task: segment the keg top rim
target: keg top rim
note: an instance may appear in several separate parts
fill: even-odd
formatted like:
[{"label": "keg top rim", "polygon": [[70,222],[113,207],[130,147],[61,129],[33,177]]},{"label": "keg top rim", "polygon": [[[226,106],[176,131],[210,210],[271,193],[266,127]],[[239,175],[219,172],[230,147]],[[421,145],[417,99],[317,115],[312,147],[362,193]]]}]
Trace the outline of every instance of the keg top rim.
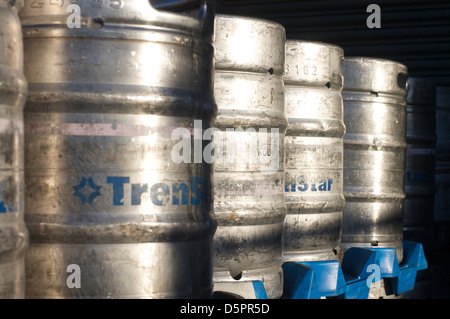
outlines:
[{"label": "keg top rim", "polygon": [[222,20],[237,20],[243,22],[258,22],[264,24],[276,26],[284,30],[285,30],[285,28],[282,24],[275,21],[263,18],[240,15],[221,14],[217,14],[216,13],[215,18],[219,18]]},{"label": "keg top rim", "polygon": [[[209,42],[213,32],[213,25],[214,19],[213,6],[206,8],[206,4],[213,3],[214,0],[204,0],[205,4],[203,10],[199,10],[198,15],[189,15],[174,11],[155,8],[149,0],[146,6],[139,0],[126,0],[127,4],[119,7],[105,5],[100,7],[86,6],[80,11],[82,27],[72,28],[60,28],[59,31],[84,34],[93,33],[97,34],[98,30],[102,30],[103,26],[118,25],[129,26],[134,29],[138,28],[147,29],[165,29],[195,36],[199,36]],[[35,28],[39,29],[39,34],[48,30],[44,26],[58,26],[67,24],[68,6],[72,4],[67,1],[57,6],[53,5],[47,1],[43,1],[43,5],[38,7],[34,7],[27,5],[22,8],[18,13],[22,28]],[[23,2],[23,0],[6,0],[11,1]],[[101,27],[90,27],[101,24]]]},{"label": "keg top rim", "polygon": [[398,95],[406,98],[406,86],[408,75],[408,70],[407,66],[396,61],[381,58],[361,57],[346,57],[342,60],[341,65],[342,74],[344,77],[344,87],[343,91],[346,92],[354,90],[359,91],[366,91],[370,90],[378,95],[378,93]]},{"label": "keg top rim", "polygon": [[346,56],[345,58],[344,56],[344,61],[351,61],[349,62],[356,61],[361,61],[374,62],[383,63],[396,64],[399,66],[404,67],[407,71],[407,66],[404,64],[395,60],[393,60],[382,58],[374,57],[354,56]]},{"label": "keg top rim", "polygon": [[290,38],[286,39],[286,46],[289,44],[310,44],[314,45],[327,47],[331,48],[335,48],[341,50],[343,53],[344,51],[343,47],[340,46],[332,43],[329,43],[321,41],[310,40],[296,39],[295,39]]}]

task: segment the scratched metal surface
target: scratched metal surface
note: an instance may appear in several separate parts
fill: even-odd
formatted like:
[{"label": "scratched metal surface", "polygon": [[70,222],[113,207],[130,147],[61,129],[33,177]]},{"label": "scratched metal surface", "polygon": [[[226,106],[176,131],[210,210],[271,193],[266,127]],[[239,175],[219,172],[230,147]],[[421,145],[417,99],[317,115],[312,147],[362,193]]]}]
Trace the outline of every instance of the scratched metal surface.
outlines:
[{"label": "scratched metal surface", "polygon": [[220,15],[215,18],[215,96],[218,109],[218,116],[214,126],[219,130],[214,136],[216,145],[222,144],[221,150],[216,150],[216,155],[224,154],[221,161],[216,160],[214,170],[214,212],[217,218],[218,226],[214,239],[214,281],[217,286],[224,283],[243,283],[254,280],[262,280],[269,298],[279,298],[282,293],[282,271],[281,267],[282,247],[282,232],[286,209],[284,201],[284,137],[287,123],[284,104],[284,86],[283,81],[285,50],[285,27],[271,21],[241,17]]},{"label": "scratched metal surface", "polygon": [[10,8],[10,1],[0,0],[0,7],[0,137],[0,298],[23,298],[25,285],[25,254],[28,244],[29,237],[24,221],[23,210],[24,206],[23,199],[24,175],[23,148],[24,144],[23,127],[23,108],[27,95],[27,83],[23,73],[23,50],[21,26],[16,12],[21,7],[16,5]]},{"label": "scratched metal surface", "polygon": [[[25,109],[25,173],[27,184],[25,195],[25,218],[31,237],[26,260],[26,298],[207,298],[212,292],[212,238],[216,225],[212,215],[211,168],[208,163],[175,162],[171,152],[181,139],[170,134],[175,128],[184,128],[191,142],[197,132],[210,127],[216,111],[212,91],[213,50],[211,45],[212,15],[208,10],[199,18],[157,11],[137,0],[111,0],[103,2],[84,2],[81,6],[81,28],[70,28],[66,25],[68,1],[62,2],[60,7],[43,0],[37,7],[35,1],[27,0],[20,16],[23,25],[25,52],[25,73],[29,82],[30,94]],[[67,284],[69,265],[79,265],[79,289]],[[202,121],[199,128],[194,128],[195,119]]]},{"label": "scratched metal surface", "polygon": [[284,79],[286,92],[286,111],[288,119],[288,127],[285,140],[286,150],[286,163],[285,196],[287,208],[287,215],[285,223],[283,259],[287,261],[304,261],[337,260],[342,228],[342,211],[344,206],[343,183],[343,139],[345,132],[342,95],[343,81],[339,65],[344,57],[343,48],[330,44],[295,40],[288,40],[286,44],[286,62]]},{"label": "scratched metal surface", "polygon": [[344,137],[344,194],[346,202],[343,213],[343,224],[341,246],[344,250],[353,246],[369,247],[374,246],[396,248],[399,263],[403,257],[403,215],[406,140],[406,92],[407,68],[402,64],[389,60],[358,57],[346,57],[340,66],[344,79],[343,99],[344,103],[344,122],[346,126],[346,133]]}]

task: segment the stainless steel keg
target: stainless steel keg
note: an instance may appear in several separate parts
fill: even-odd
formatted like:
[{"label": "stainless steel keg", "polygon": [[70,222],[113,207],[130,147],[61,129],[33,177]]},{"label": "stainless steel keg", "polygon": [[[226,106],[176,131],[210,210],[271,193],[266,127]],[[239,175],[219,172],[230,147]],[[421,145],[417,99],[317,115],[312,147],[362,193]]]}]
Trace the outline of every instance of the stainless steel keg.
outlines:
[{"label": "stainless steel keg", "polygon": [[285,28],[278,23],[260,19],[234,16],[218,15],[215,20],[215,97],[218,109],[214,135],[215,151],[214,166],[214,210],[218,225],[214,240],[214,281],[216,289],[228,291],[230,283],[238,288],[240,283],[251,281],[262,281],[270,299],[282,296],[282,235],[286,209],[284,201],[284,139],[287,123],[284,102],[284,85],[283,81],[285,52]]},{"label": "stainless steel keg", "polygon": [[25,52],[25,74],[29,83],[29,99],[25,107],[25,145],[26,205],[25,220],[30,232],[30,246],[26,258],[26,298],[207,298],[212,292],[212,239],[216,225],[212,214],[211,165],[189,155],[204,145],[202,131],[210,126],[216,112],[213,96],[212,0],[204,4],[198,18],[154,10],[148,2],[136,0],[112,0],[70,3],[61,1],[50,2],[26,0],[20,15],[23,27]]},{"label": "stainless steel keg", "polygon": [[23,49],[21,25],[16,13],[21,7],[13,1],[0,0],[0,298],[23,298],[25,285],[25,253],[29,242],[28,231],[24,222],[24,201],[23,197],[24,185],[24,154],[23,150],[24,144],[23,109],[27,95],[27,83],[23,73]]},{"label": "stainless steel keg", "polygon": [[436,90],[433,81],[425,78],[415,77],[409,77],[407,83],[407,93],[406,100],[407,104],[406,123],[406,138],[407,144],[405,170],[405,193],[403,227],[406,239],[407,235],[412,241],[413,237],[422,242],[431,230],[430,226],[433,220],[434,202],[435,189],[434,184],[435,154],[436,132],[435,133]]},{"label": "stainless steel keg", "polygon": [[286,161],[285,196],[287,211],[285,225],[283,259],[287,261],[305,261],[338,260],[338,252],[342,228],[342,211],[344,206],[343,183],[343,139],[345,132],[342,95],[343,79],[340,69],[340,64],[344,56],[343,48],[325,43],[290,40],[286,44],[285,88],[286,112],[288,120],[288,126],[285,139]]},{"label": "stainless steel keg", "polygon": [[450,221],[450,196],[448,195],[450,191],[450,127],[449,123],[450,115],[450,87],[437,86],[436,91],[436,135],[437,133],[436,150],[435,177],[435,182],[436,192],[435,197],[434,218],[439,224]]},{"label": "stainless steel keg", "polygon": [[406,139],[406,93],[407,67],[397,62],[381,59],[352,57],[343,59],[341,68],[344,79],[343,99],[344,103],[344,122],[346,126],[346,133],[344,137],[344,193],[346,202],[344,208],[341,247],[345,249],[354,246],[370,246],[395,248],[400,263],[403,256],[403,214]]}]

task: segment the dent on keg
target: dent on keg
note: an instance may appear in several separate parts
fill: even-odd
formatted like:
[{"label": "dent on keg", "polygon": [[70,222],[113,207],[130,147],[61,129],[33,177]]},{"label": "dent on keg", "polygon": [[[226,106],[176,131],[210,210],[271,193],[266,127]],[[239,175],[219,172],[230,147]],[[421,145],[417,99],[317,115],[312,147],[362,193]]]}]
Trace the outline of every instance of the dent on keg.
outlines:
[{"label": "dent on keg", "polygon": [[405,196],[404,187],[406,139],[406,93],[407,67],[394,61],[361,57],[348,57],[340,64],[344,80],[343,98],[344,104],[344,122],[346,126],[346,133],[344,137],[344,194],[346,203],[344,209],[341,248],[346,249],[350,247],[387,247],[396,249],[398,259],[401,263],[403,256],[403,204]]},{"label": "dent on keg", "polygon": [[345,132],[342,95],[343,79],[340,69],[340,64],[344,56],[343,48],[325,43],[294,40],[288,40],[286,44],[285,87],[286,112],[288,120],[288,126],[285,139],[286,161],[285,196],[287,208],[287,215],[285,223],[283,259],[287,261],[306,261],[337,260],[342,228],[342,211],[344,206],[343,183],[343,139]]},{"label": "dent on keg", "polygon": [[284,139],[287,123],[285,112],[283,79],[285,54],[285,30],[282,25],[267,20],[234,16],[218,15],[215,20],[215,97],[218,109],[214,135],[215,146],[214,177],[214,210],[218,226],[214,238],[214,289],[245,294],[241,285],[253,281],[262,281],[269,298],[279,298],[282,294],[282,235],[286,209],[284,201]]},{"label": "dent on keg", "polygon": [[12,1],[0,0],[0,298],[10,299],[15,298],[23,298],[25,294],[25,255],[29,240],[29,235],[24,220],[24,150],[23,109],[27,95],[27,82],[23,73],[23,49],[21,25],[17,15],[20,5]]},{"label": "dent on keg", "polygon": [[79,2],[80,28],[67,26],[70,1],[60,2],[60,7],[48,2],[25,1],[25,7],[20,13],[24,34],[25,56],[25,74],[29,82],[29,98],[25,108],[25,172],[26,178],[25,205],[25,220],[30,232],[30,247],[26,256],[26,297],[33,298],[204,298],[212,295],[212,239],[216,226],[212,213],[211,164],[191,160],[181,161],[176,146],[188,142],[186,153],[193,151],[194,140],[203,147],[197,133],[209,127],[216,114],[212,85],[213,57],[213,18],[212,3],[196,17],[157,11],[147,2],[132,0]]}]

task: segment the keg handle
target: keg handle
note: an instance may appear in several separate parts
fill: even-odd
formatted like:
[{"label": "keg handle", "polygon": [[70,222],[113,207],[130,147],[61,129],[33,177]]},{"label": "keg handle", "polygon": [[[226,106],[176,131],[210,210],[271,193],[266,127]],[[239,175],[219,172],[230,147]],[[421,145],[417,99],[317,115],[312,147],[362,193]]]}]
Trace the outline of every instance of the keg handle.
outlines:
[{"label": "keg handle", "polygon": [[199,18],[200,22],[201,20],[202,28],[203,32],[205,36],[212,37],[214,33],[215,8],[215,0],[202,0],[202,4],[200,9]]},{"label": "keg handle", "polygon": [[397,85],[402,89],[407,90],[407,83],[408,75],[405,73],[400,72],[397,76]]},{"label": "keg handle", "polygon": [[157,1],[153,3],[149,0],[149,3],[152,8],[158,11],[173,12],[181,12],[185,9],[189,9],[193,8],[194,4],[199,4],[200,1],[199,12],[197,18],[200,22],[203,35],[211,38],[214,32],[215,4],[215,0],[183,0],[179,1],[175,0],[163,0]]}]

